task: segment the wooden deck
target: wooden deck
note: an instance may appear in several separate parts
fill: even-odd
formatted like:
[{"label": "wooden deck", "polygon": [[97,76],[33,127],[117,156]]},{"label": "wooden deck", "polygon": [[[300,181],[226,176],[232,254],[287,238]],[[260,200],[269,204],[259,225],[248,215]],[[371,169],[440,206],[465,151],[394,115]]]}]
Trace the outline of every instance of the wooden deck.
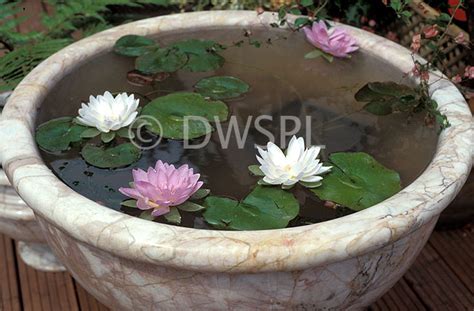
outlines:
[{"label": "wooden deck", "polygon": [[[373,310],[474,310],[474,226],[471,225],[459,230],[434,232],[431,238],[413,266],[397,284],[386,294],[368,309]],[[0,311],[20,310],[45,311],[58,310],[62,311],[87,310],[108,310],[83,289],[68,273],[50,273],[40,272],[26,266],[17,255],[15,242],[6,236],[0,235]],[[49,13],[44,1],[36,0],[23,0],[24,8],[20,15],[39,16],[40,11]],[[37,30],[42,30],[37,18],[31,18],[25,23],[19,26],[18,31]],[[474,107],[474,99],[469,103]]]},{"label": "wooden deck", "polygon": [[[449,231],[435,231],[413,266],[393,288],[368,309],[371,310],[474,310],[474,226],[470,225],[462,229]],[[17,254],[15,242],[8,237],[0,235],[0,311],[15,311],[19,310],[34,311],[63,311],[67,310],[88,311],[108,310],[89,294],[66,272],[60,273],[40,272],[26,266]]]}]

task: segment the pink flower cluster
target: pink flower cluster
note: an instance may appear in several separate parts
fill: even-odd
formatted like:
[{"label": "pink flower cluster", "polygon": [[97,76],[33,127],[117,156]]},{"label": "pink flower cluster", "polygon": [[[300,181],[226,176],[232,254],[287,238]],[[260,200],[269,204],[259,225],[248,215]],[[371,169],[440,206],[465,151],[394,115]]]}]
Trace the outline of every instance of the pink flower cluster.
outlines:
[{"label": "pink flower cluster", "polygon": [[332,27],[329,31],[325,22],[321,20],[321,21],[313,23],[312,27],[307,26],[303,29],[307,39],[311,44],[325,52],[334,56],[344,58],[349,56],[349,54],[355,51],[359,48],[354,38],[348,34],[345,30],[340,27]]},{"label": "pink flower cluster", "polygon": [[201,174],[194,174],[193,169],[188,167],[188,165],[183,165],[176,169],[174,165],[167,164],[159,160],[154,167],[148,168],[147,172],[140,169],[136,169],[132,171],[133,179],[133,186],[129,188],[120,187],[119,191],[123,194],[137,200],[137,208],[144,210],[153,209],[152,216],[156,217],[170,212],[170,207],[180,205],[190,198],[203,184],[199,179]]}]

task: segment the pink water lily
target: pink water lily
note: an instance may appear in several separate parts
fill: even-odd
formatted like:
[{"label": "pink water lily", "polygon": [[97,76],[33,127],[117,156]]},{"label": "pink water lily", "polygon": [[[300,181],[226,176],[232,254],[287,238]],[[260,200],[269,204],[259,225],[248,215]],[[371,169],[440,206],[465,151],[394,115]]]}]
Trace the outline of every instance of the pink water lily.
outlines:
[{"label": "pink water lily", "polygon": [[307,39],[311,44],[325,52],[334,56],[343,58],[351,56],[348,54],[355,51],[359,48],[355,39],[351,36],[345,30],[340,27],[332,27],[329,31],[325,22],[321,20],[321,21],[313,23],[312,27],[306,26],[304,30]]},{"label": "pink water lily", "polygon": [[123,194],[137,200],[137,207],[142,210],[154,209],[151,214],[155,217],[166,214],[170,211],[170,207],[180,205],[190,198],[203,184],[199,179],[201,174],[194,174],[193,169],[188,167],[188,165],[183,165],[176,169],[174,165],[168,164],[158,160],[154,168],[150,167],[147,172],[140,169],[136,169],[132,171],[133,179],[133,186],[129,188],[120,187],[119,191]]}]

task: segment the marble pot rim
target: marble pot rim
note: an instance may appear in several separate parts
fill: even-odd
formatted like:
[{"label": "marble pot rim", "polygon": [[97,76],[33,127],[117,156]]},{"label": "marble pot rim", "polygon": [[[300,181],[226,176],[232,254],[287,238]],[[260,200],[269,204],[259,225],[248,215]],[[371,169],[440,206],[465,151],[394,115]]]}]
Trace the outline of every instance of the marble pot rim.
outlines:
[{"label": "marble pot rim", "polygon": [[[211,11],[188,13],[184,19],[182,15],[169,15],[139,21],[110,29],[70,45],[49,58],[32,71],[17,87],[6,105],[0,125],[0,153],[7,176],[26,203],[47,222],[78,240],[119,256],[140,262],[149,262],[164,266],[191,270],[234,273],[241,272],[285,271],[304,269],[361,255],[389,244],[416,230],[437,216],[457,194],[467,177],[472,165],[473,125],[471,113],[463,97],[453,84],[432,74],[431,94],[438,102],[441,111],[446,114],[452,125],[441,133],[436,153],[428,167],[417,180],[392,197],[366,210],[341,218],[317,224],[285,229],[242,232],[192,229],[151,222],[127,215],[102,206],[73,191],[58,179],[42,161],[34,140],[36,114],[49,89],[64,76],[93,57],[110,51],[115,41],[125,34],[151,35],[156,33],[203,27],[228,26],[243,28],[253,26],[266,27],[277,18],[275,13],[258,14],[250,11]],[[344,26],[358,41],[362,50],[395,66],[403,72],[408,72],[414,67],[408,50],[386,39],[356,28]]]}]

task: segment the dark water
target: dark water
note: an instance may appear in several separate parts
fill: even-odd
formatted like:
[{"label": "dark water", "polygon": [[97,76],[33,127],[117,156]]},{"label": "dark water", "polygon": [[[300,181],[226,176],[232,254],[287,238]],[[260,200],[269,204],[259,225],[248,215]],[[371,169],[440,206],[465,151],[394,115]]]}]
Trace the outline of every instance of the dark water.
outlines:
[{"label": "dark water", "polygon": [[[401,175],[403,186],[408,185],[422,172],[432,158],[436,145],[436,130],[422,126],[423,116],[416,116],[407,123],[407,115],[401,114],[377,117],[360,110],[363,105],[354,101],[354,93],[368,81],[403,81],[403,73],[390,66],[381,60],[372,58],[362,52],[355,53],[351,59],[336,60],[331,64],[322,59],[305,60],[303,55],[312,49],[302,35],[273,30],[252,29],[253,39],[264,41],[271,37],[272,45],[264,43],[258,48],[245,44],[240,47],[230,48],[220,53],[226,60],[225,66],[214,72],[192,73],[182,71],[172,74],[170,78],[153,86],[133,86],[126,81],[126,73],[133,69],[133,59],[110,54],[100,56],[73,72],[59,83],[46,98],[39,114],[39,124],[52,118],[76,115],[81,102],[87,102],[88,96],[101,94],[105,91],[134,93],[141,96],[141,107],[151,99],[177,91],[192,91],[195,83],[204,77],[219,75],[231,75],[246,81],[252,88],[244,97],[227,101],[231,115],[237,116],[242,131],[249,116],[269,115],[273,117],[274,122],[267,121],[260,123],[278,138],[280,131],[279,116],[294,116],[303,120],[310,115],[311,122],[312,144],[327,145],[321,157],[337,151],[363,151],[370,154],[387,167],[397,170]],[[258,179],[248,173],[247,166],[256,163],[254,144],[265,144],[268,138],[256,130],[252,121],[244,150],[237,147],[235,136],[231,136],[229,147],[225,149],[220,147],[218,131],[214,132],[208,145],[199,150],[184,150],[182,141],[163,140],[155,149],[144,152],[140,160],[129,167],[112,170],[100,169],[88,165],[80,158],[77,148],[57,156],[42,152],[45,161],[57,176],[78,193],[112,208],[134,215],[137,210],[121,207],[120,202],[126,198],[117,191],[119,187],[128,185],[133,167],[145,169],[154,165],[158,159],[175,165],[188,164],[201,174],[205,187],[211,189],[213,194],[242,199],[250,192]],[[302,207],[299,217],[292,222],[292,226],[323,221],[344,215],[346,211],[327,208],[315,197],[296,187],[294,192]],[[164,34],[156,39],[164,45],[184,38],[210,39],[226,44],[243,39],[243,29],[209,30],[179,34]],[[207,228],[202,218],[182,211],[184,226]],[[302,128],[297,135],[305,137],[306,129]],[[229,124],[222,124],[224,135]],[[287,122],[288,129],[294,124]]]}]

